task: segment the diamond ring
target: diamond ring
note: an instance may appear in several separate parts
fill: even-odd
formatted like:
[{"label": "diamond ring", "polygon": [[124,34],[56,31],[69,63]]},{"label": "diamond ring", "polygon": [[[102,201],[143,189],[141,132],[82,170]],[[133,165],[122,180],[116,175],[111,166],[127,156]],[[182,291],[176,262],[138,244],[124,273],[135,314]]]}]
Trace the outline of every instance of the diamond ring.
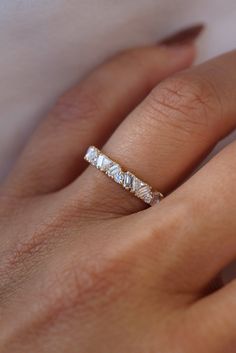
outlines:
[{"label": "diamond ring", "polygon": [[159,192],[153,190],[151,186],[146,183],[138,178],[131,172],[122,170],[121,166],[116,162],[111,159],[94,146],[90,146],[87,151],[84,159],[99,170],[105,173],[109,177],[124,188],[132,193],[147,204],[151,206],[159,202],[163,199],[163,195]]}]

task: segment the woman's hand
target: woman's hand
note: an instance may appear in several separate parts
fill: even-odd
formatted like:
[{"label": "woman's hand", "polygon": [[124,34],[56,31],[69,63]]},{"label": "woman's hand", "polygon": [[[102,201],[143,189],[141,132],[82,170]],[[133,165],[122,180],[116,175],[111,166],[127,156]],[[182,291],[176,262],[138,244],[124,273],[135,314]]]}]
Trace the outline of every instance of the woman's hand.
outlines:
[{"label": "woman's hand", "polygon": [[[236,351],[236,282],[214,292],[211,283],[221,270],[236,257],[236,144],[229,146],[174,192],[170,193],[197,165],[219,140],[236,127],[236,51],[171,77],[156,85],[167,76],[190,65],[194,56],[193,44],[171,47],[153,47],[127,51],[100,67],[78,86],[63,97],[35,133],[13,172],[1,189],[0,212],[1,221],[0,278],[0,353],[58,353],[62,352],[95,353],[223,353]],[[102,148],[106,153],[168,196],[158,205],[145,210],[142,202],[135,198],[94,168],[86,166],[83,157],[87,147],[92,144]]]}]

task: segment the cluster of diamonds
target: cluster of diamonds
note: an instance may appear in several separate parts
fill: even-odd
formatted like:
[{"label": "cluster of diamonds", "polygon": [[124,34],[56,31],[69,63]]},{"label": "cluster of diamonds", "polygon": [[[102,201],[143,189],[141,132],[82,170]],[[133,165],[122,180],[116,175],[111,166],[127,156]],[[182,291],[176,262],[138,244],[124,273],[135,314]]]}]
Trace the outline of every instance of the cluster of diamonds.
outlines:
[{"label": "cluster of diamonds", "polygon": [[163,196],[160,192],[156,192],[152,190],[151,186],[136,177],[135,175],[128,171],[123,171],[120,165],[112,160],[95,147],[91,145],[88,149],[84,159],[99,170],[103,172],[117,183],[123,186],[127,190],[134,194],[137,197],[142,200],[149,205],[153,205],[161,201]]}]

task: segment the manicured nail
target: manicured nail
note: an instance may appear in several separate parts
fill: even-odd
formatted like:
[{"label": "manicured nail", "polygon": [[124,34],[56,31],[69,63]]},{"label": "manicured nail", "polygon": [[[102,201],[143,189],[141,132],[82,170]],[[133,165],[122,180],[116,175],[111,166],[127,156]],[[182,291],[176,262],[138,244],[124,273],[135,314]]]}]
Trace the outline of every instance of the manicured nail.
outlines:
[{"label": "manicured nail", "polygon": [[186,45],[191,43],[195,41],[200,35],[204,29],[206,27],[202,24],[198,24],[191,27],[185,28],[185,29],[178,32],[171,36],[166,38],[159,43],[160,44],[168,46],[173,46]]}]

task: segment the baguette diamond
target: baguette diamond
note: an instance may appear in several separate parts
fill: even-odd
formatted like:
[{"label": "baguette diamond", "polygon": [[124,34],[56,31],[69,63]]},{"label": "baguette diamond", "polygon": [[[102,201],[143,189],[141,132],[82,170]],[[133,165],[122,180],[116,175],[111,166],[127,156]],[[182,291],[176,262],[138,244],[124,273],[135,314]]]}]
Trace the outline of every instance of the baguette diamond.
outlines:
[{"label": "baguette diamond", "polygon": [[100,154],[97,159],[96,166],[99,169],[103,171],[107,171],[107,170],[112,163],[112,162],[109,158],[102,154]]},{"label": "baguette diamond", "polygon": [[85,156],[85,160],[86,160],[93,165],[96,165],[99,154],[99,152],[95,147],[91,146],[87,151],[86,155]]},{"label": "baguette diamond", "polygon": [[123,184],[124,188],[128,190],[131,190],[132,186],[133,179],[133,175],[131,173],[127,172],[125,174],[124,172]]},{"label": "baguette diamond", "polygon": [[112,160],[100,151],[94,146],[90,146],[88,149],[84,158],[87,161],[98,169],[105,173],[108,177],[112,179],[117,183],[123,186],[124,189],[128,190],[136,196],[147,204],[151,206],[159,202],[163,199],[163,195],[159,192],[153,191],[152,187],[135,176],[135,175],[128,171],[123,171],[120,165]]},{"label": "baguette diamond", "polygon": [[123,173],[120,166],[118,164],[114,163],[112,163],[112,164],[107,171],[107,175],[113,179],[119,184],[121,184],[123,180]]}]

